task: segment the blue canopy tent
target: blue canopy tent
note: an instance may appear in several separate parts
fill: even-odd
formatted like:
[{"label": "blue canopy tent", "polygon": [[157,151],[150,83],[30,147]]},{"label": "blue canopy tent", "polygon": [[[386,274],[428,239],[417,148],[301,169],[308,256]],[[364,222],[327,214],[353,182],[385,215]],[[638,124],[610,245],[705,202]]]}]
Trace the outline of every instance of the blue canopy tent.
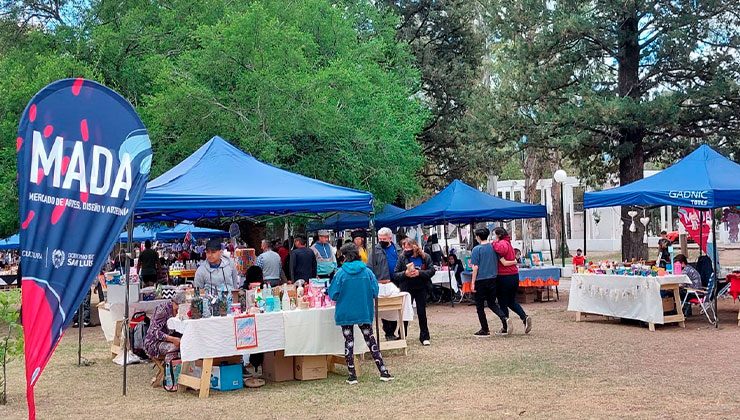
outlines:
[{"label": "blue canopy tent", "polygon": [[411,209],[385,220],[383,226],[393,227],[419,225],[436,225],[448,223],[473,223],[478,222],[547,217],[547,210],[545,206],[518,202],[504,199],[482,192],[458,180],[454,180],[447,187],[425,202]]},{"label": "blue canopy tent", "polygon": [[[670,167],[650,177],[619,187],[603,191],[584,193],[584,208],[620,206],[637,206],[648,207],[668,205],[708,210],[723,207],[740,205],[740,165],[720,154],[707,145],[702,145]],[[714,272],[717,273],[717,248],[715,243],[713,251]],[[713,217],[712,234],[716,239],[716,217]],[[717,287],[714,287],[716,304]]]},{"label": "blue canopy tent", "polygon": [[652,176],[619,187],[597,192],[586,192],[584,196],[584,208],[591,208],[621,206],[642,206],[646,207],[667,205],[688,207],[699,209],[710,209],[740,205],[740,165],[725,157],[706,145],[702,145],[672,166]]},{"label": "blue canopy tent", "polygon": [[[159,226],[153,228],[145,226],[136,226],[133,231],[133,242],[143,242],[147,240],[155,240],[155,236],[157,232],[167,229],[164,227]],[[128,232],[122,232],[119,237],[119,242],[124,243],[128,242]]]},{"label": "blue canopy tent", "polygon": [[373,212],[372,193],[334,185],[287,171],[262,162],[236,148],[220,137],[215,136],[182,162],[149,183],[146,192],[136,207],[136,221],[177,220],[195,220],[205,218],[230,217],[249,217],[272,214],[307,213],[322,213],[334,211],[359,212],[369,213]]},{"label": "blue canopy tent", "polygon": [[160,231],[156,233],[156,240],[180,240],[184,238],[188,231],[194,239],[219,238],[228,238],[230,233],[222,230],[199,227],[197,227],[189,223],[181,223],[170,229]]},{"label": "blue canopy tent", "polygon": [[[369,216],[365,214],[342,213],[336,214],[323,220],[310,223],[307,227],[308,232],[323,229],[338,231],[348,229],[368,228],[370,220]],[[390,204],[386,204],[381,211],[375,216],[375,226],[384,226],[387,220],[405,211],[404,209]]]},{"label": "blue canopy tent", "polygon": [[13,249],[19,249],[20,245],[19,234],[16,234],[2,240],[0,240],[0,250]]},{"label": "blue canopy tent", "polygon": [[[401,226],[454,224],[470,224],[478,222],[534,218],[546,218],[548,225],[548,244],[549,242],[549,220],[546,206],[529,204],[504,199],[488,194],[466,184],[459,180],[455,180],[437,194],[418,206],[385,220],[383,224],[378,223],[378,226],[397,227]],[[445,234],[445,242],[446,252],[449,253],[449,248]],[[452,290],[452,276],[449,272],[450,287]],[[550,247],[551,259],[552,257],[552,248]]]}]

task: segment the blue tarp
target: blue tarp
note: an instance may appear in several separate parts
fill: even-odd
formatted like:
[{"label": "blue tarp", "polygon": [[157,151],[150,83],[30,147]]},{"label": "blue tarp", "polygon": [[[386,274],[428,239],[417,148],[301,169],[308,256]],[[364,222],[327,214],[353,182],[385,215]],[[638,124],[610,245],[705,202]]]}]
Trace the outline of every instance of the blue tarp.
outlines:
[{"label": "blue tarp", "polygon": [[[147,240],[151,241],[155,240],[155,234],[160,231],[167,229],[165,226],[159,227],[135,226],[133,233],[133,242],[143,242]],[[128,233],[125,231],[119,235],[119,242],[127,243],[128,238]]]},{"label": "blue tarp", "polygon": [[426,225],[435,225],[447,223],[475,223],[475,222],[546,217],[547,213],[546,206],[529,204],[499,198],[478,190],[466,184],[459,180],[455,180],[443,190],[425,202],[413,208],[388,219],[382,224],[378,223],[377,227],[384,227],[409,226],[421,224]]},{"label": "blue tarp", "polygon": [[214,229],[198,227],[188,223],[181,223],[170,229],[164,230],[156,233],[156,240],[181,240],[185,238],[187,232],[189,231],[193,239],[220,238],[229,237],[229,233],[225,231]]},{"label": "blue tarp", "polygon": [[585,193],[584,208],[620,206],[655,206],[668,205],[704,209],[709,209],[740,204],[740,165],[725,157],[706,145],[702,145],[690,154],[672,166],[650,177],[619,187],[603,191]]},{"label": "blue tarp", "polygon": [[0,240],[0,250],[9,249],[19,249],[20,243],[20,241],[19,234],[16,234],[2,240]]},{"label": "blue tarp", "polygon": [[[365,214],[355,214],[341,213],[327,218],[322,222],[319,221],[310,223],[307,228],[308,231],[315,231],[321,229],[334,230],[336,231],[348,229],[369,228],[369,216]],[[375,216],[375,226],[380,227],[388,219],[405,211],[404,209],[390,204],[386,204],[381,211]]]},{"label": "blue tarp", "polygon": [[236,148],[217,135],[179,164],[149,183],[146,192],[136,208],[136,221],[175,220],[195,220],[203,218],[238,216],[256,216],[268,214],[309,213],[322,213],[334,211],[371,212],[373,208],[371,193],[330,184],[280,169],[260,161]]}]

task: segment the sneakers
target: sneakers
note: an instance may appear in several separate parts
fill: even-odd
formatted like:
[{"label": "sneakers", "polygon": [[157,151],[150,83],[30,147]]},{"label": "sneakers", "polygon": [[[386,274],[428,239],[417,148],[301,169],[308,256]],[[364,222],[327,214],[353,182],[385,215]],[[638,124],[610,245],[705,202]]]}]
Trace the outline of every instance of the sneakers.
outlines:
[{"label": "sneakers", "polygon": [[423,346],[430,346],[430,340],[426,339],[428,340],[423,340],[422,343]]},{"label": "sneakers", "polygon": [[358,381],[356,376],[354,375],[350,375],[346,381],[347,384],[352,385],[358,384]]},{"label": "sneakers", "polygon": [[506,321],[506,335],[511,335],[513,332],[514,327],[513,322],[514,321],[510,318],[507,318]]},{"label": "sneakers", "polygon": [[508,330],[502,329],[496,332],[495,333],[496,336],[504,336],[509,335],[507,331]]},{"label": "sneakers", "polygon": [[482,329],[480,330],[473,335],[476,337],[490,337],[490,333],[488,330],[484,330]]},{"label": "sneakers", "polygon": [[525,320],[524,321],[525,330],[525,334],[527,334],[531,331],[532,327],[532,319],[530,316],[526,316]]},{"label": "sneakers", "polygon": [[383,372],[385,373],[381,373],[380,378],[381,381],[385,382],[389,382],[394,380],[394,377],[387,372]]},{"label": "sneakers", "polygon": [[400,337],[393,335],[385,335],[386,341],[395,341],[400,340]]}]

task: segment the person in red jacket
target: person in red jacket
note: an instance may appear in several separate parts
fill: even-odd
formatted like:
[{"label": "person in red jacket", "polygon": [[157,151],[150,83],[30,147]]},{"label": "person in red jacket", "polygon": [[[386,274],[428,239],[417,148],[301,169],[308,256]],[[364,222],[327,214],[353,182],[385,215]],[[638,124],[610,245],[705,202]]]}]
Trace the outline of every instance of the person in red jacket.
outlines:
[{"label": "person in red jacket", "polygon": [[[516,295],[519,285],[519,273],[516,261],[515,251],[511,243],[510,237],[505,229],[501,227],[494,228],[495,241],[493,245],[495,251],[499,258],[498,267],[498,273],[496,279],[496,290],[498,303],[507,319],[509,315],[508,309],[513,310],[521,319],[524,324],[525,334],[530,333],[532,326],[532,320],[516,300]],[[507,335],[513,332],[507,329]]]},{"label": "person in red jacket", "polygon": [[585,264],[585,256],[582,255],[582,251],[581,249],[577,249],[576,253],[577,255],[572,258],[572,263],[575,267],[584,266]]}]

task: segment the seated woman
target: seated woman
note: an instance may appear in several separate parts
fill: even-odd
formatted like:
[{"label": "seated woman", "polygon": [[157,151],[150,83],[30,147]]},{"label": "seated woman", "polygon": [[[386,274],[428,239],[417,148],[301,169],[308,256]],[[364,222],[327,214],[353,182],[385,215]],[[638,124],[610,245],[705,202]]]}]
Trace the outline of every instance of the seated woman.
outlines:
[{"label": "seated woman", "polygon": [[[702,289],[703,287],[701,276],[699,272],[692,266],[688,264],[686,256],[682,254],[677,254],[674,258],[674,270],[677,265],[681,265],[681,272],[689,278],[692,284],[688,287],[695,289]],[[690,316],[692,313],[691,304],[687,304],[683,309],[685,316]],[[686,295],[686,289],[682,286],[680,289],[680,295],[682,302]]]},{"label": "seated woman", "polygon": [[447,258],[447,262],[449,269],[453,272],[457,282],[459,288],[462,288],[462,274],[465,270],[462,261],[459,260],[456,255],[451,253]]},{"label": "seated woman", "polygon": [[174,335],[169,329],[166,322],[171,318],[176,316],[179,309],[179,305],[185,302],[185,296],[183,292],[179,291],[172,297],[170,302],[165,302],[156,307],[152,317],[151,322],[144,340],[144,349],[150,358],[163,359],[167,364],[179,356],[180,338]]}]

